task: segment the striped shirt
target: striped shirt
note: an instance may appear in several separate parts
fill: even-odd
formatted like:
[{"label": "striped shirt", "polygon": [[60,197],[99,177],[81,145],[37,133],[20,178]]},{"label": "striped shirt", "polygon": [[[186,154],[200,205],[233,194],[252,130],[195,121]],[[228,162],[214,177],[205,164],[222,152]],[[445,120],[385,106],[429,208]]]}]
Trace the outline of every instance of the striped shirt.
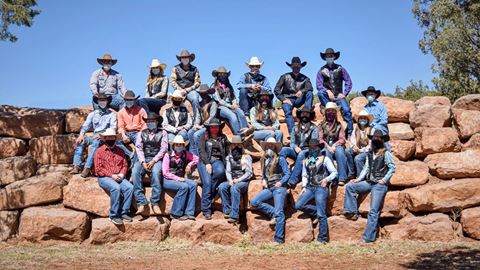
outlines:
[{"label": "striped shirt", "polygon": [[127,172],[127,163],[124,152],[120,148],[116,146],[111,150],[107,145],[104,144],[95,151],[94,158],[94,164],[96,175],[99,177],[110,177],[114,174],[122,174],[125,176]]}]

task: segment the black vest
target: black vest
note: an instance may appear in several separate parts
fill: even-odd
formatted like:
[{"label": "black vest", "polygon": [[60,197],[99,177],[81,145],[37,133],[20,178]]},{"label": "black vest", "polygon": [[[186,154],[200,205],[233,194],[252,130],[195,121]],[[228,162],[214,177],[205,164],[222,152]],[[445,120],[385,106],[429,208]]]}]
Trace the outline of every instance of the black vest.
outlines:
[{"label": "black vest", "polygon": [[[294,128],[294,132],[295,140],[298,146],[303,149],[307,147],[311,139],[314,128],[318,128],[311,122],[307,124],[310,125],[307,130],[301,131],[300,126],[302,123],[297,124]],[[304,133],[303,140],[301,138],[301,134]]]},{"label": "black vest", "polygon": [[208,138],[205,143],[206,147],[206,151],[208,156],[209,161],[220,160],[225,163],[226,151],[225,151],[228,141],[227,143],[227,138],[225,135],[221,135],[217,140],[218,146],[218,151],[217,153],[217,149],[214,154],[214,144],[216,144],[212,138]]},{"label": "black vest", "polygon": [[[336,97],[339,93],[343,93],[343,81],[344,81],[343,77],[342,66],[334,63],[331,68],[327,65],[325,65],[321,68],[321,72],[323,79],[323,86],[327,89],[331,89]],[[331,75],[332,76],[326,76],[325,73],[331,74],[330,73],[330,71],[333,71]]]},{"label": "black vest", "polygon": [[[262,85],[266,78],[264,75],[259,74],[253,79],[252,75],[248,72],[244,74],[245,78],[245,83],[248,84],[254,84],[258,83],[261,85]],[[247,96],[251,97],[249,98],[257,98],[259,93],[256,93],[252,91],[248,91]],[[257,100],[254,100],[255,104],[257,103]]]},{"label": "black vest", "polygon": [[236,160],[232,157],[230,155],[229,159],[231,168],[231,174],[233,179],[238,178],[239,178],[245,174],[245,169],[242,169],[241,162],[242,159]]},{"label": "black vest", "polygon": [[172,107],[168,108],[166,112],[167,119],[169,124],[175,127],[177,127],[183,126],[187,124],[188,120],[188,111],[186,107],[185,106],[181,106],[178,108],[179,112],[179,116],[178,120],[179,120],[178,126],[177,126],[177,122],[174,115],[174,108]]},{"label": "black vest", "polygon": [[159,130],[157,132],[151,140],[149,137],[149,132],[146,128],[146,130],[141,131],[141,136],[143,144],[143,149],[146,162],[150,161],[160,152],[162,139],[163,131]]},{"label": "black vest", "polygon": [[305,88],[305,86],[307,78],[304,74],[299,73],[297,77],[295,79],[292,74],[293,73],[288,73],[284,75],[285,77],[285,85],[282,90],[282,95],[283,93],[285,97],[293,97],[296,93],[296,92]]},{"label": "black vest", "polygon": [[192,86],[195,82],[195,76],[198,71],[196,67],[192,65],[191,64],[189,70],[185,71],[181,66],[181,64],[179,64],[175,66],[176,74],[177,77],[176,82],[180,87],[184,89]]},{"label": "black vest", "polygon": [[373,156],[373,152],[371,150],[368,154],[369,164],[369,169],[370,167],[369,173],[367,177],[367,181],[373,182],[377,183],[378,181],[383,179],[383,178],[387,173],[389,169],[385,161],[385,157],[384,155],[380,156],[377,156],[374,160]]},{"label": "black vest", "polygon": [[[277,158],[277,162],[274,164],[270,164],[272,163],[267,160],[269,159],[265,159],[266,164],[264,165],[264,169],[263,174],[267,177],[267,181],[268,187],[270,187],[274,186],[276,182],[280,181],[283,177],[283,171],[279,162],[279,158]],[[270,175],[270,170],[273,165],[274,167],[273,171]]]},{"label": "black vest", "polygon": [[176,157],[171,155],[171,152],[169,155],[170,158],[169,167],[171,173],[179,177],[184,177],[185,175],[185,169],[187,165],[186,155],[185,151],[183,151],[181,157],[180,155],[180,159],[177,161]]},{"label": "black vest", "polygon": [[270,116],[270,110],[272,109],[264,109],[262,115],[262,116],[258,122],[264,125],[265,126],[272,126],[273,124],[273,122]]},{"label": "black vest", "polygon": [[307,172],[308,178],[308,184],[312,186],[319,186],[321,185],[321,181],[329,175],[329,173],[324,163],[325,156],[319,156],[315,161],[317,162],[313,163],[308,162],[307,164],[308,156],[305,160],[305,167]]},{"label": "black vest", "polygon": [[338,123],[337,124],[336,130],[331,133],[328,129],[326,123],[324,123],[322,127],[323,138],[326,143],[330,146],[331,146],[337,141],[338,141],[341,129],[341,125],[342,124]]},{"label": "black vest", "polygon": [[[167,77],[163,77],[163,78],[158,80],[153,84],[148,84],[147,87],[147,91],[149,95],[151,97],[161,92],[161,88],[163,83],[163,81],[167,79]],[[167,94],[166,96],[165,94],[165,100],[166,98]]]}]

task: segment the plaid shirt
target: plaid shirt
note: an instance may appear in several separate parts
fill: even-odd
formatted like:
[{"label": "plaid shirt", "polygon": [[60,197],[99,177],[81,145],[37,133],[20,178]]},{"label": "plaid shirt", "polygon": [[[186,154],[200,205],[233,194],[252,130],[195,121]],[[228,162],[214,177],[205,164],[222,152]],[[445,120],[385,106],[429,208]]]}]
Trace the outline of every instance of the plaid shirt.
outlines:
[{"label": "plaid shirt", "polygon": [[107,145],[103,145],[95,151],[94,158],[94,164],[96,175],[99,177],[110,177],[114,174],[122,174],[125,176],[127,172],[127,162],[125,157],[125,153],[121,149],[116,146],[111,150]]}]

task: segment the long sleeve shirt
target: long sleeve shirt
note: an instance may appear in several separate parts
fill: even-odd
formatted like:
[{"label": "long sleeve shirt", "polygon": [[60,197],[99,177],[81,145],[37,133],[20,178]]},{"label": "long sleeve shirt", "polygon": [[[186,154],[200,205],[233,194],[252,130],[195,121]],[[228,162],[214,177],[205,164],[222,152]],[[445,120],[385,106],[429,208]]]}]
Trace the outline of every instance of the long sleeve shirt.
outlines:
[{"label": "long sleeve shirt", "polygon": [[[290,141],[290,147],[293,149],[297,148],[295,147],[300,147],[300,145],[299,145],[304,139],[305,134],[304,133],[300,133],[300,140],[298,143],[297,140],[296,135],[292,133]],[[316,127],[314,123],[312,123],[310,124],[315,126],[315,127],[312,131],[312,133],[310,139],[317,139],[321,140],[320,134],[319,132],[319,128]],[[302,123],[298,123],[297,125],[302,125]],[[309,143],[307,142],[306,142],[307,144]]]},{"label": "long sleeve shirt", "polygon": [[108,128],[112,128],[116,130],[117,128],[117,118],[114,112],[108,109],[106,110],[97,109],[89,113],[86,120],[82,126],[80,132],[81,135],[83,135],[92,128],[95,134],[101,133]]},{"label": "long sleeve shirt", "polygon": [[127,172],[127,163],[124,151],[120,149],[120,148],[116,146],[111,150],[107,145],[103,145],[95,151],[94,158],[94,163],[96,175],[99,177],[110,177],[114,174],[123,174],[124,177]]},{"label": "long sleeve shirt", "polygon": [[[342,66],[342,72],[344,83],[344,87],[345,87],[343,91],[344,96],[347,96],[350,92],[352,88],[352,81],[350,76],[346,69]],[[322,74],[322,72],[323,68],[317,72],[316,81],[316,87],[319,92],[326,92],[327,90],[324,86],[324,80]],[[333,76],[333,70],[327,70],[330,74],[330,76]],[[332,90],[334,89],[330,89],[328,90]]]},{"label": "long sleeve shirt", "polygon": [[[176,90],[180,90],[184,91],[185,89],[182,88],[177,82],[177,67],[175,66],[172,71],[170,78],[171,80],[171,84],[175,91]],[[196,90],[201,85],[201,81],[200,74],[197,68],[197,73],[196,71],[194,79],[194,83],[191,87],[190,86],[191,90]]]},{"label": "long sleeve shirt", "polygon": [[[164,177],[171,180],[179,181],[181,177],[178,176],[170,172],[170,157],[174,157],[178,160],[180,158],[176,153],[172,151],[172,153],[167,155],[163,160],[162,167],[162,172]],[[192,167],[198,164],[199,160],[199,157],[187,151],[186,154],[187,166],[191,166]]]},{"label": "long sleeve shirt", "polygon": [[[245,173],[241,176],[238,178],[238,182],[249,181],[253,174],[252,159],[250,155],[245,154],[242,158],[242,161],[245,161],[246,163]],[[231,161],[233,158],[230,154],[226,159],[226,167],[225,171],[227,180],[228,182],[232,182],[233,180],[232,176]]]},{"label": "long sleeve shirt", "polygon": [[[176,134],[177,132],[177,127],[180,127],[179,125],[180,121],[178,121],[180,112],[178,111],[180,110],[173,110],[174,118],[176,119],[175,123],[176,122],[175,126],[169,123],[167,115],[167,112],[168,108],[164,110],[163,110],[162,114],[163,120],[162,126],[164,130],[165,130],[169,133],[173,133]],[[191,129],[193,125],[193,121],[191,113],[187,113],[187,123],[183,126],[181,126],[182,127],[187,131]]]},{"label": "long sleeve shirt", "polygon": [[[227,98],[222,98],[220,95],[219,91],[226,91],[224,92],[230,91],[234,91],[234,89],[231,89],[225,85],[219,82],[217,86],[213,85],[210,87],[215,88],[215,92],[211,95],[212,99],[221,106],[224,106],[230,109],[232,108],[232,106],[235,102],[235,100],[230,100]],[[227,95],[227,94],[228,93],[224,94]]]},{"label": "long sleeve shirt", "polygon": [[[257,79],[261,77],[262,76],[258,76],[255,78],[251,75],[249,76],[251,80],[247,80],[247,77],[244,73],[240,78],[236,86],[237,86],[238,89],[252,89],[253,86],[257,83]],[[272,93],[272,89],[270,85],[269,81],[267,77],[265,77],[265,78],[261,83],[260,81],[261,90],[264,90],[269,92]],[[236,96],[239,98],[239,95]],[[236,102],[239,103],[239,100]]]},{"label": "long sleeve shirt", "polygon": [[299,73],[295,78],[293,71],[282,75],[279,79],[274,89],[274,93],[279,100],[283,102],[286,98],[295,97],[295,93],[299,91],[303,93],[310,92],[308,91],[313,91],[313,87],[309,78],[303,74]]},{"label": "long sleeve shirt", "polygon": [[[338,173],[333,163],[329,157],[325,156],[323,161],[323,165],[327,167],[326,168],[330,174],[325,178],[328,181],[326,182],[331,182],[336,178]],[[302,169],[302,187],[306,187],[308,183],[308,177],[309,177],[305,164],[305,162],[303,162]]]},{"label": "long sleeve shirt", "polygon": [[146,97],[149,98],[154,98],[161,99],[166,98],[169,82],[168,76],[164,76],[162,77],[151,84],[146,86]]},{"label": "long sleeve shirt", "polygon": [[[251,124],[255,130],[264,130],[266,126],[263,124],[258,122],[256,118],[257,112],[257,108],[258,107],[254,106],[250,109],[251,120],[250,118]],[[280,124],[278,116],[278,113],[276,109],[272,109],[275,110],[275,119],[272,119],[273,122],[272,127],[276,129],[277,131],[280,127]]]},{"label": "long sleeve shirt", "polygon": [[118,72],[114,70],[110,70],[108,74],[101,68],[92,73],[89,84],[91,89],[92,95],[97,95],[101,93],[108,95],[113,95],[120,94],[123,96],[127,90],[122,77]]},{"label": "long sleeve shirt", "polygon": [[376,100],[371,103],[365,105],[364,110],[368,112],[369,114],[373,115],[374,119],[370,125],[373,128],[380,130],[386,134],[388,134],[388,112],[385,106],[382,102]]},{"label": "long sleeve shirt", "polygon": [[147,117],[147,113],[142,107],[134,105],[132,108],[125,107],[119,111],[117,116],[118,120],[118,133],[123,134],[127,131],[141,131],[147,127],[145,121],[142,119]]},{"label": "long sleeve shirt", "polygon": [[[281,167],[283,175],[282,179],[280,181],[281,184],[284,185],[288,182],[289,179],[291,174],[288,163],[285,158],[286,157],[280,156],[278,158],[278,162]],[[265,172],[263,172],[262,175],[262,180],[268,182],[268,178],[265,174]]]},{"label": "long sleeve shirt", "polygon": [[[155,162],[155,163],[162,159],[168,150],[168,136],[167,132],[163,131],[159,131],[162,132],[162,138],[160,150],[155,156],[152,160],[156,161]],[[140,132],[137,134],[135,146],[137,156],[140,162],[141,163],[145,162],[145,157],[143,147],[142,133]],[[151,139],[155,136],[156,132],[151,132],[150,130],[149,134],[149,138]]]},{"label": "long sleeve shirt", "polygon": [[[383,179],[384,180],[387,185],[395,172],[396,167],[394,163],[392,155],[390,151],[385,151],[385,161],[389,169]],[[359,175],[358,180],[360,181],[364,181],[368,175],[370,171],[369,158],[369,156],[367,156],[364,167]]]}]

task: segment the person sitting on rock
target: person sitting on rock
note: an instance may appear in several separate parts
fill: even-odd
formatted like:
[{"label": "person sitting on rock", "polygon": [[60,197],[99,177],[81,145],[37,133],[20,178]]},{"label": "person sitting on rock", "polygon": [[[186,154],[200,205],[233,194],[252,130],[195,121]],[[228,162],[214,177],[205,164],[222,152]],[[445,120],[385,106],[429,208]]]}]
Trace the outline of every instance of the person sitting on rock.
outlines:
[{"label": "person sitting on rock", "polygon": [[129,215],[133,193],[133,186],[125,177],[127,170],[127,162],[125,154],[116,144],[117,135],[114,129],[109,128],[100,136],[105,143],[96,150],[94,157],[95,171],[100,187],[110,194],[110,204],[109,217],[110,221],[116,225],[120,225],[124,222],[132,222],[132,219]]},{"label": "person sitting on rock", "polygon": [[386,108],[384,104],[377,99],[381,96],[381,90],[377,90],[374,86],[370,86],[365,90],[360,93],[367,99],[368,103],[364,106],[364,110],[374,117],[370,124],[370,127],[381,131],[385,134],[388,134],[389,130],[388,129],[388,113]]},{"label": "person sitting on rock", "polygon": [[133,151],[127,148],[124,144],[135,143],[137,137],[137,133],[143,130],[147,127],[144,119],[147,115],[147,112],[140,106],[136,105],[136,101],[138,98],[133,91],[129,90],[124,94],[125,107],[120,110],[117,115],[118,127],[118,131],[122,138],[122,143],[119,144],[119,147],[125,152],[128,157],[133,158]]},{"label": "person sitting on rock", "polygon": [[371,131],[370,125],[373,119],[373,116],[363,109],[359,114],[357,118],[357,124],[353,126],[355,127],[347,143],[348,147],[345,152],[347,157],[347,160],[349,175],[358,175],[361,171],[365,162],[365,159],[370,149],[370,141],[368,137]]},{"label": "person sitting on rock", "polygon": [[192,127],[193,123],[192,116],[189,111],[187,107],[184,103],[184,97],[179,90],[175,90],[170,96],[170,104],[167,104],[162,110],[163,128],[168,134],[169,141],[173,140],[176,135],[180,135],[185,139],[183,140],[188,140],[188,131]]},{"label": "person sitting on rock", "polygon": [[132,174],[132,179],[137,207],[137,213],[143,216],[147,216],[147,210],[148,204],[144,192],[142,178],[146,173],[150,175],[152,191],[150,201],[152,208],[153,214],[160,214],[160,210],[159,206],[161,191],[162,161],[168,149],[168,135],[161,127],[163,119],[153,112],[149,112],[147,116],[142,119],[146,122],[147,128],[137,134],[136,142],[135,146],[137,155],[137,159],[133,167]]},{"label": "person sitting on rock", "polygon": [[222,132],[223,124],[221,124],[219,119],[215,118],[206,124],[207,130],[204,136],[200,139],[199,143],[200,161],[198,166],[198,170],[202,183],[201,210],[206,220],[210,220],[212,217],[212,213],[211,206],[216,194],[217,187],[224,181],[226,180],[225,169],[225,158],[227,154],[228,141],[226,136]]},{"label": "person sitting on rock", "polygon": [[172,149],[165,157],[163,160],[163,167],[162,169],[164,177],[163,182],[163,188],[166,190],[172,190],[176,192],[170,214],[171,219],[183,220],[195,220],[195,217],[197,182],[185,177],[191,175],[199,161],[199,157],[186,150],[185,146],[186,144],[182,136],[178,135],[171,141]]},{"label": "person sitting on rock", "polygon": [[[317,240],[321,243],[325,243],[328,242],[328,228],[326,208],[329,194],[329,185],[337,176],[337,171],[331,159],[321,151],[324,146],[325,145],[315,138],[309,141],[309,148],[308,153],[303,162],[302,177],[302,192],[295,205],[295,209],[303,211],[314,219],[314,225],[318,222],[319,231]],[[314,205],[308,203],[312,200],[316,201]]]},{"label": "person sitting on rock", "polygon": [[223,213],[226,219],[227,217],[229,223],[238,223],[240,206],[241,195],[247,192],[250,179],[253,175],[252,160],[251,156],[244,153],[244,145],[241,136],[234,135],[230,143],[230,153],[226,158],[226,175],[227,181],[220,184],[218,188],[222,201]]},{"label": "person sitting on rock", "polygon": [[280,155],[284,157],[288,157],[294,160],[295,164],[290,177],[288,184],[290,187],[295,186],[298,182],[300,178],[302,170],[302,163],[308,150],[308,144],[311,139],[319,139],[318,129],[317,125],[313,122],[316,116],[314,111],[312,109],[305,107],[301,108],[303,109],[297,110],[296,115],[300,122],[293,128],[290,143],[290,147],[283,147],[280,153]]},{"label": "person sitting on rock", "polygon": [[250,109],[255,106],[258,99],[258,95],[262,89],[271,93],[272,91],[271,87],[268,80],[264,75],[260,74],[260,69],[264,63],[254,56],[255,57],[251,57],[250,61],[246,64],[250,70],[250,71],[242,75],[237,85],[239,92],[239,101],[240,107],[243,111],[245,116],[249,118]]},{"label": "person sitting on rock", "polygon": [[[261,160],[262,182],[263,190],[257,194],[255,196],[250,202],[251,206],[268,216],[271,220],[269,225],[275,225],[275,234],[274,239],[275,243],[280,244],[284,243],[285,239],[285,215],[284,210],[287,193],[286,183],[290,177],[290,172],[287,161],[283,156],[279,155],[282,145],[272,137],[260,143],[264,150],[264,154]],[[273,208],[270,204],[265,202],[273,198],[274,204]]]},{"label": "person sitting on rock", "polygon": [[344,214],[347,219],[355,220],[358,219],[358,210],[357,199],[358,195],[371,192],[370,208],[366,228],[362,236],[361,243],[371,243],[376,240],[377,226],[381,208],[387,191],[389,182],[395,171],[395,166],[391,152],[386,149],[385,142],[390,138],[380,130],[375,130],[370,136],[372,149],[368,153],[363,169],[357,179],[353,179],[350,183],[346,185],[344,203]]},{"label": "person sitting on rock", "polygon": [[[95,101],[98,105],[98,108],[89,113],[81,128],[79,136],[75,141],[75,148],[73,162],[74,167],[71,172],[71,174],[77,174],[81,172],[81,175],[84,179],[90,175],[94,160],[94,154],[96,150],[100,145],[101,141],[100,138],[100,134],[104,132],[108,128],[112,128],[115,130],[117,127],[117,119],[115,113],[108,108],[112,101],[112,97],[104,94],[100,94],[94,97]],[[89,146],[90,146],[83,170],[81,169],[83,150]],[[85,136],[86,132],[93,129],[93,136]]]},{"label": "person sitting on rock", "polygon": [[110,107],[116,111],[118,111],[124,107],[124,100],[122,97],[127,90],[122,77],[118,72],[112,69],[112,66],[116,64],[117,60],[112,58],[111,54],[106,54],[101,58],[97,58],[97,62],[103,67],[93,72],[91,76],[89,85],[93,96],[93,105],[94,109],[98,109],[98,99],[98,95],[103,94],[107,96],[113,98],[111,102]]},{"label": "person sitting on rock", "polygon": [[348,169],[347,158],[345,152],[345,129],[343,119],[338,107],[334,102],[328,102],[325,108],[325,120],[319,128],[319,140],[326,145],[324,151],[329,158],[333,160],[335,159],[337,163],[338,175],[338,184],[342,186],[345,184],[348,179]]},{"label": "person sitting on rock", "polygon": [[259,99],[257,105],[251,108],[250,111],[251,118],[250,120],[251,124],[255,130],[253,134],[254,139],[258,141],[262,141],[266,140],[271,137],[274,137],[277,142],[283,142],[283,134],[280,128],[280,124],[277,110],[273,106],[273,96],[269,91],[262,90],[259,94]]},{"label": "person sitting on rock", "polygon": [[313,101],[313,88],[310,79],[299,71],[308,63],[306,62],[301,62],[300,57],[293,57],[291,63],[285,62],[292,70],[292,72],[283,74],[279,79],[275,87],[274,91],[277,97],[282,103],[282,107],[287,125],[289,134],[291,134],[295,123],[292,113],[294,107],[298,108],[302,106],[311,109]]},{"label": "person sitting on rock", "polygon": [[148,112],[153,111],[151,112],[159,113],[160,109],[167,103],[167,94],[169,83],[169,79],[164,73],[165,69],[167,65],[162,63],[157,59],[153,59],[149,67],[149,72],[146,84],[146,93],[145,97],[139,100],[139,104]]}]

